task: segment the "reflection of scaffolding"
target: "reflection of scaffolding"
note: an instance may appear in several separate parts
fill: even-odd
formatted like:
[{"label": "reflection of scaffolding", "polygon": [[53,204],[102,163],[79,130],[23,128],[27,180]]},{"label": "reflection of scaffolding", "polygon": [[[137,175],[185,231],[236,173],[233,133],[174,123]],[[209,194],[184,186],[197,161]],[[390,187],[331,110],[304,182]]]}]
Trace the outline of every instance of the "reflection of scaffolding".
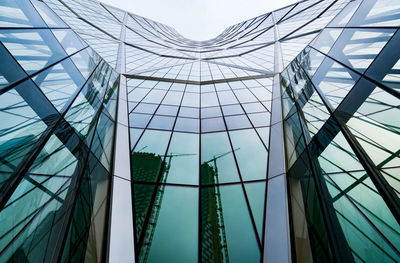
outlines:
[{"label": "reflection of scaffolding", "polygon": [[[219,186],[219,179],[218,174],[217,159],[221,158],[231,153],[232,151],[216,156],[201,164],[201,185],[215,185],[210,187],[206,187],[202,189],[201,198],[201,213],[202,235],[202,262],[229,262],[226,234],[222,206],[221,196]],[[212,162],[213,166],[210,165]]]},{"label": "reflection of scaffolding", "polygon": [[[136,201],[135,210],[137,225],[137,234],[138,240],[137,249],[139,252],[139,262],[147,262],[148,257],[160,211],[165,188],[164,182],[166,183],[171,165],[172,158],[176,157],[194,155],[194,154],[171,154],[164,156],[168,159],[168,163],[163,162],[161,156],[150,153],[135,152],[132,156],[134,170],[133,174],[135,179],[158,183],[158,185],[152,186],[152,191],[145,187],[135,188],[135,195]],[[165,167],[159,177],[158,173],[162,166],[165,163]]]}]

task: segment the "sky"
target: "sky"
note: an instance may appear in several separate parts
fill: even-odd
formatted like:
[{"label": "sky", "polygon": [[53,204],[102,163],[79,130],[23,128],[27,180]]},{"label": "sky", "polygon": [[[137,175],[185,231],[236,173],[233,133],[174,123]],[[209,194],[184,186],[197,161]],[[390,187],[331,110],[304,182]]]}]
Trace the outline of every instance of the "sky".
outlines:
[{"label": "sky", "polygon": [[102,2],[141,16],[163,23],[176,29],[182,35],[187,38],[194,40],[207,40],[217,36],[225,29],[229,26],[280,8],[299,1],[300,0],[99,0]]}]

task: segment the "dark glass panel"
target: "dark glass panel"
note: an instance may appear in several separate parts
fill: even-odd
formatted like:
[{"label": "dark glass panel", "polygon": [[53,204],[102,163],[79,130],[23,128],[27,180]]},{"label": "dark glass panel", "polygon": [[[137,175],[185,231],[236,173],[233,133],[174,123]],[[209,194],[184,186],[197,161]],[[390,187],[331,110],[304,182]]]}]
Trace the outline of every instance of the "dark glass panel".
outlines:
[{"label": "dark glass panel", "polygon": [[14,59],[1,43],[0,44],[0,56],[2,60],[0,64],[0,90],[4,87],[5,87],[25,77],[26,77],[26,75],[22,69],[20,67],[15,61]]},{"label": "dark glass panel", "polygon": [[382,83],[388,87],[394,89],[398,92],[400,89],[400,78],[399,74],[400,60],[400,52],[398,52],[398,47],[400,43],[400,33],[396,31],[396,33],[377,57],[365,74],[370,77],[377,81]]},{"label": "dark glass panel", "polygon": [[50,236],[55,233],[60,225],[55,219],[62,206],[65,201],[66,195],[72,181],[70,177],[65,177],[42,175],[31,175],[27,174],[22,181],[21,181],[6,205],[0,213],[0,222],[2,226],[0,229],[0,248],[3,252],[0,257],[0,260],[4,262],[10,261],[25,262],[35,261],[36,262],[44,262],[46,255],[46,248],[54,248],[49,242]]},{"label": "dark glass panel", "polygon": [[[315,166],[318,167],[317,173],[324,176],[324,181],[320,181],[326,186],[330,197],[326,200],[331,204],[338,222],[346,242],[352,251],[365,261],[370,259],[382,261],[391,259],[398,260],[400,255],[393,248],[399,246],[400,227],[393,216],[386,204],[372,182],[369,174],[364,171],[362,166],[341,132],[331,132],[330,138],[325,138],[323,143],[319,141],[318,146],[311,152]],[[382,238],[382,233],[386,237]]]}]

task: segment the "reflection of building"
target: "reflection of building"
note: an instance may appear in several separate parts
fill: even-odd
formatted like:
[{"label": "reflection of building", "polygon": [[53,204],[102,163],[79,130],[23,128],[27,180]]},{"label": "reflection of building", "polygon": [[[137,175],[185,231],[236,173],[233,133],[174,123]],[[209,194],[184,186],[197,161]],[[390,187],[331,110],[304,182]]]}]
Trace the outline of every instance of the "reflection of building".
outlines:
[{"label": "reflection of building", "polygon": [[[164,185],[149,185],[146,187],[137,187],[134,192],[135,198],[136,235],[137,239],[137,245],[136,250],[139,256],[141,262],[146,262],[151,245],[156,226],[164,192]],[[163,163],[162,157],[153,153],[134,152],[132,155],[133,172],[132,172],[134,180],[155,183],[165,182],[167,173],[163,172],[162,171],[160,176],[159,173],[162,167]]]},{"label": "reflection of building", "polygon": [[221,196],[219,192],[219,186],[217,185],[218,179],[217,169],[209,164],[208,162],[204,162],[201,166],[201,185],[216,185],[214,186],[203,187],[201,191],[201,213],[202,241],[201,245],[202,257],[203,262],[229,262],[228,250],[227,245],[221,200]]}]

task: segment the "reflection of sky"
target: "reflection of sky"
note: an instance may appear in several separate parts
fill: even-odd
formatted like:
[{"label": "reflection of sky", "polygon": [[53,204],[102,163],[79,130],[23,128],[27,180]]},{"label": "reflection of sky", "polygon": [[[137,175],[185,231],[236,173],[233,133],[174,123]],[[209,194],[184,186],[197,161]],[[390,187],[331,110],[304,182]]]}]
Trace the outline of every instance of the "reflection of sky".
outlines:
[{"label": "reflection of sky", "polygon": [[193,0],[189,1],[181,0],[143,0],[139,1],[127,0],[100,0],[100,1],[139,15],[146,17],[173,27],[185,37],[196,40],[206,40],[214,37],[220,34],[223,30],[229,26],[282,7],[298,1],[296,0],[283,0],[277,1],[255,0],[239,1],[241,0]]}]

